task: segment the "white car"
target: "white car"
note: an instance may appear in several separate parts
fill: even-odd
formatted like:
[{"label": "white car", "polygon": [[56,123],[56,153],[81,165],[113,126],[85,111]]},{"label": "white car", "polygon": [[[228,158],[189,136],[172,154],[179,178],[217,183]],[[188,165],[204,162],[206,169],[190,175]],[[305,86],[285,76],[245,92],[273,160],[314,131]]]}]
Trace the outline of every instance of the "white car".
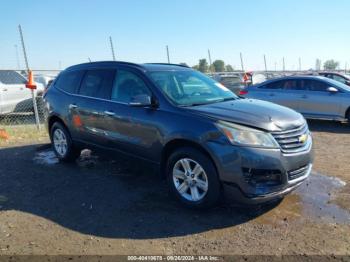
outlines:
[{"label": "white car", "polygon": [[[0,115],[12,113],[23,112],[33,112],[33,106],[31,90],[25,87],[27,79],[23,76],[17,72],[12,70],[0,70]],[[35,97],[44,91],[44,87],[41,83],[37,83],[37,89],[34,91]]]},{"label": "white car", "polygon": [[57,77],[53,75],[47,75],[41,74],[39,75],[34,75],[34,81],[37,83],[39,83],[42,84],[46,89],[50,81],[54,80]]}]

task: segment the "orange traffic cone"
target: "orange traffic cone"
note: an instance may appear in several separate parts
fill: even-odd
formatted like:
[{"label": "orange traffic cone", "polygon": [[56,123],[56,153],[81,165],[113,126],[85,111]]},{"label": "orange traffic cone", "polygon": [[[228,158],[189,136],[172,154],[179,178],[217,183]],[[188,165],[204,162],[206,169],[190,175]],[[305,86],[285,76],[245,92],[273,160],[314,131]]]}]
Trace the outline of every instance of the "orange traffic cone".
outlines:
[{"label": "orange traffic cone", "polygon": [[29,70],[28,75],[28,81],[26,85],[27,88],[32,89],[36,89],[36,85],[33,79],[33,74],[31,70]]},{"label": "orange traffic cone", "polygon": [[0,129],[0,139],[8,140],[9,138],[9,136],[5,129]]}]

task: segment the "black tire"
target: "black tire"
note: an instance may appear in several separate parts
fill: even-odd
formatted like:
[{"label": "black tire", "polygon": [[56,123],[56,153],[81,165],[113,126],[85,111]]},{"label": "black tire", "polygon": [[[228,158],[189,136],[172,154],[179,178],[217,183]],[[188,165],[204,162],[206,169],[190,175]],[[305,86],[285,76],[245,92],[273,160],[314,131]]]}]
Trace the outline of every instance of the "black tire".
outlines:
[{"label": "black tire", "polygon": [[[171,194],[184,205],[187,207],[200,209],[207,208],[211,207],[218,203],[220,199],[222,190],[221,189],[221,185],[216,169],[212,160],[200,151],[194,148],[190,147],[184,147],[175,150],[169,157],[167,161],[166,170],[167,181]],[[173,177],[173,170],[176,164],[179,160],[184,158],[188,158],[195,161],[202,167],[206,174],[208,185],[206,193],[203,198],[198,201],[189,200],[182,196],[178,191],[174,182]]]},{"label": "black tire", "polygon": [[[73,162],[79,157],[81,152],[78,148],[74,147],[74,145],[69,132],[65,126],[59,122],[55,122],[52,126],[50,130],[50,136],[52,147],[56,155],[60,161],[67,162]],[[67,148],[64,154],[59,153],[57,150],[54,143],[54,134],[56,130],[60,130],[64,135],[66,139],[67,143]]]}]

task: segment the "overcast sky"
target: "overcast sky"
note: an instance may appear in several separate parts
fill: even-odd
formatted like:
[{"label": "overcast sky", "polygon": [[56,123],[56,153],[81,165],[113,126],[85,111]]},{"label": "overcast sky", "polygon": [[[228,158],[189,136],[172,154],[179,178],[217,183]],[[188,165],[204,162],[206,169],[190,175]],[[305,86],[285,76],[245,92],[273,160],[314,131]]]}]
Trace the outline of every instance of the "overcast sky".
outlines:
[{"label": "overcast sky", "polygon": [[221,59],[239,69],[240,65],[239,52],[243,53],[245,68],[257,70],[264,68],[263,55],[266,54],[268,70],[282,69],[282,57],[285,57],[286,69],[298,69],[298,60],[300,56],[303,70],[315,67],[315,59],[319,58],[323,61],[332,58],[340,62],[343,69],[347,61],[350,68],[350,0],[307,0],[263,0],[238,1],[230,0],[126,0],[52,0],[48,1],[30,0],[3,0],[1,4],[0,29],[0,69],[17,68],[16,51],[17,44],[21,67],[25,67],[17,24],[22,25],[30,66],[34,69],[56,69],[91,60],[112,60],[108,36],[113,38],[117,60],[136,62],[167,62],[165,45],[169,45],[171,63],[185,62],[190,65],[196,64],[200,58],[208,58],[207,49],[211,50],[212,60]]}]

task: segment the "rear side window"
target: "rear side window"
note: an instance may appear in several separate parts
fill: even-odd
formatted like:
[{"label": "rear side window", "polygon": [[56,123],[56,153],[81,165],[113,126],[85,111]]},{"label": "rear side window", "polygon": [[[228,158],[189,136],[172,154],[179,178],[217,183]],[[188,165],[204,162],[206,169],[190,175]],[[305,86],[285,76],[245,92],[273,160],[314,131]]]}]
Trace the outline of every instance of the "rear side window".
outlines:
[{"label": "rear side window", "polygon": [[259,87],[259,88],[266,89],[282,89],[283,87],[284,82],[282,81],[277,81],[275,82],[269,83]]},{"label": "rear side window", "polygon": [[98,98],[109,99],[110,99],[110,96],[112,88],[115,72],[116,71],[112,69],[108,70],[101,69],[99,70],[91,70],[87,71],[85,75],[80,88],[79,93],[81,95]]},{"label": "rear side window", "polygon": [[283,89],[286,90],[299,90],[299,88],[296,80],[285,80],[287,81],[283,81]]},{"label": "rear side window", "polygon": [[81,81],[84,71],[67,71],[69,72],[64,72],[60,75],[55,84],[56,87],[65,91],[69,93],[71,93],[75,94],[77,91]]}]

